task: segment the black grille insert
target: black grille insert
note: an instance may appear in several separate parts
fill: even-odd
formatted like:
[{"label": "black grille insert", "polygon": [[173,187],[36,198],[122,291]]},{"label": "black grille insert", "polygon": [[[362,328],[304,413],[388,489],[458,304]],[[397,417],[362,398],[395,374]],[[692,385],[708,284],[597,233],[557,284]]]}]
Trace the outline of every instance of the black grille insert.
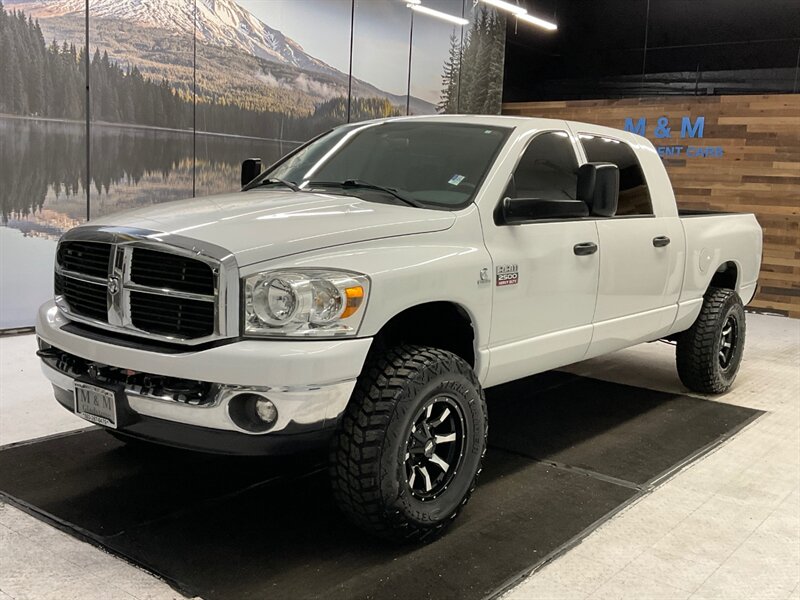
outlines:
[{"label": "black grille insert", "polygon": [[167,288],[180,291],[200,294],[211,295],[215,293],[215,278],[211,266],[204,262],[187,257],[165,253],[144,248],[134,248],[131,266],[131,281],[137,284],[158,288]]},{"label": "black grille insert", "polygon": [[72,241],[65,241],[58,246],[57,259],[59,265],[66,270],[107,279],[109,270],[109,260],[112,247],[110,244],[98,242]]},{"label": "black grille insert", "polygon": [[[57,266],[54,284],[56,295],[63,299],[69,314],[89,318],[100,323],[110,323],[115,330],[136,329],[146,333],[180,338],[188,340],[211,336],[216,333],[216,301],[218,272],[214,265],[196,258],[144,246],[77,240],[68,240],[60,243],[57,252]],[[113,258],[121,272],[109,273],[109,265]],[[115,317],[109,322],[109,307]]]},{"label": "black grille insert", "polygon": [[214,302],[194,300],[134,291],[130,293],[130,306],[132,323],[136,327],[146,331],[163,335],[172,335],[187,338],[193,338],[211,335],[214,331]]},{"label": "black grille insert", "polygon": [[72,313],[101,321],[107,322],[108,311],[107,304],[107,285],[90,283],[56,274],[54,284],[56,295],[63,295]]}]

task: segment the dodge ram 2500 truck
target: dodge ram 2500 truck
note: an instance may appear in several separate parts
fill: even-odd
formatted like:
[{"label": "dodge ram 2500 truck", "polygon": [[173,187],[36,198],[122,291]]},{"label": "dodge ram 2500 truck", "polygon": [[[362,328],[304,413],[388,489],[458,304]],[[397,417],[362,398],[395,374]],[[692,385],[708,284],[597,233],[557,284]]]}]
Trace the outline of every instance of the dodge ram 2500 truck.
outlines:
[{"label": "dodge ram 2500 truck", "polygon": [[587,124],[546,119],[476,116],[396,118],[344,125],[314,139],[262,172],[257,158],[243,162],[241,192],[167,204],[112,216],[68,231],[57,245],[54,299],[40,308],[37,325],[42,366],[60,404],[119,438],[229,454],[279,454],[328,445],[333,493],[344,513],[367,531],[392,539],[429,540],[451,522],[474,489],[486,447],[487,419],[483,389],[650,340],[676,341],[677,371],[686,388],[704,393],[726,392],[739,370],[745,338],[744,306],[755,294],[761,255],[761,230],[752,214],[679,214],[666,171],[650,142],[631,133]]}]

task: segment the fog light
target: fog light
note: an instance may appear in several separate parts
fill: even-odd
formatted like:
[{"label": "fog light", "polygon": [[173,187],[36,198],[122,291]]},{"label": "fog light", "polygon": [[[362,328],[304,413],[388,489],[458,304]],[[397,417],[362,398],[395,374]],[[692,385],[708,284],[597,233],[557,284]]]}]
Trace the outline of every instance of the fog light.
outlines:
[{"label": "fog light", "polygon": [[265,398],[261,398],[256,401],[255,407],[256,413],[261,420],[270,425],[272,425],[277,420],[278,414],[277,408],[275,406],[271,401]]},{"label": "fog light", "polygon": [[241,429],[255,433],[262,433],[267,431],[276,423],[278,416],[278,411],[273,402],[257,393],[244,392],[237,394],[230,399],[228,406],[228,412],[231,419]]}]

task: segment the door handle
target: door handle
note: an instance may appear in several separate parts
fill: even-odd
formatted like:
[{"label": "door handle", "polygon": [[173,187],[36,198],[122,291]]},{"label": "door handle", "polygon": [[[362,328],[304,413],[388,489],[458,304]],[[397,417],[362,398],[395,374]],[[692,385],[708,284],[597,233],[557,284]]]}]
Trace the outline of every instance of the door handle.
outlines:
[{"label": "door handle", "polygon": [[586,242],[577,244],[573,248],[574,254],[580,256],[589,255],[593,254],[598,251],[598,247],[596,243],[590,242]]},{"label": "door handle", "polygon": [[652,242],[654,247],[663,247],[669,245],[671,241],[669,237],[665,236],[658,236],[653,238]]}]

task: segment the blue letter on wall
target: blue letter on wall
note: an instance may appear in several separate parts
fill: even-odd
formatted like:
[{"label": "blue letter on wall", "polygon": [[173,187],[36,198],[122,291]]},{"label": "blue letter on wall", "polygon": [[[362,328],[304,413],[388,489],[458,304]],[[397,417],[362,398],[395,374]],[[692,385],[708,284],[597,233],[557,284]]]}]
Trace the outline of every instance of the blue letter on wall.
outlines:
[{"label": "blue letter on wall", "polygon": [[645,137],[646,131],[646,119],[642,116],[634,125],[633,118],[625,118],[625,130]]},{"label": "blue letter on wall", "polygon": [[704,128],[704,116],[697,117],[693,125],[690,118],[685,115],[682,119],[681,128],[681,138],[688,137],[694,138],[696,137],[703,138]]}]

